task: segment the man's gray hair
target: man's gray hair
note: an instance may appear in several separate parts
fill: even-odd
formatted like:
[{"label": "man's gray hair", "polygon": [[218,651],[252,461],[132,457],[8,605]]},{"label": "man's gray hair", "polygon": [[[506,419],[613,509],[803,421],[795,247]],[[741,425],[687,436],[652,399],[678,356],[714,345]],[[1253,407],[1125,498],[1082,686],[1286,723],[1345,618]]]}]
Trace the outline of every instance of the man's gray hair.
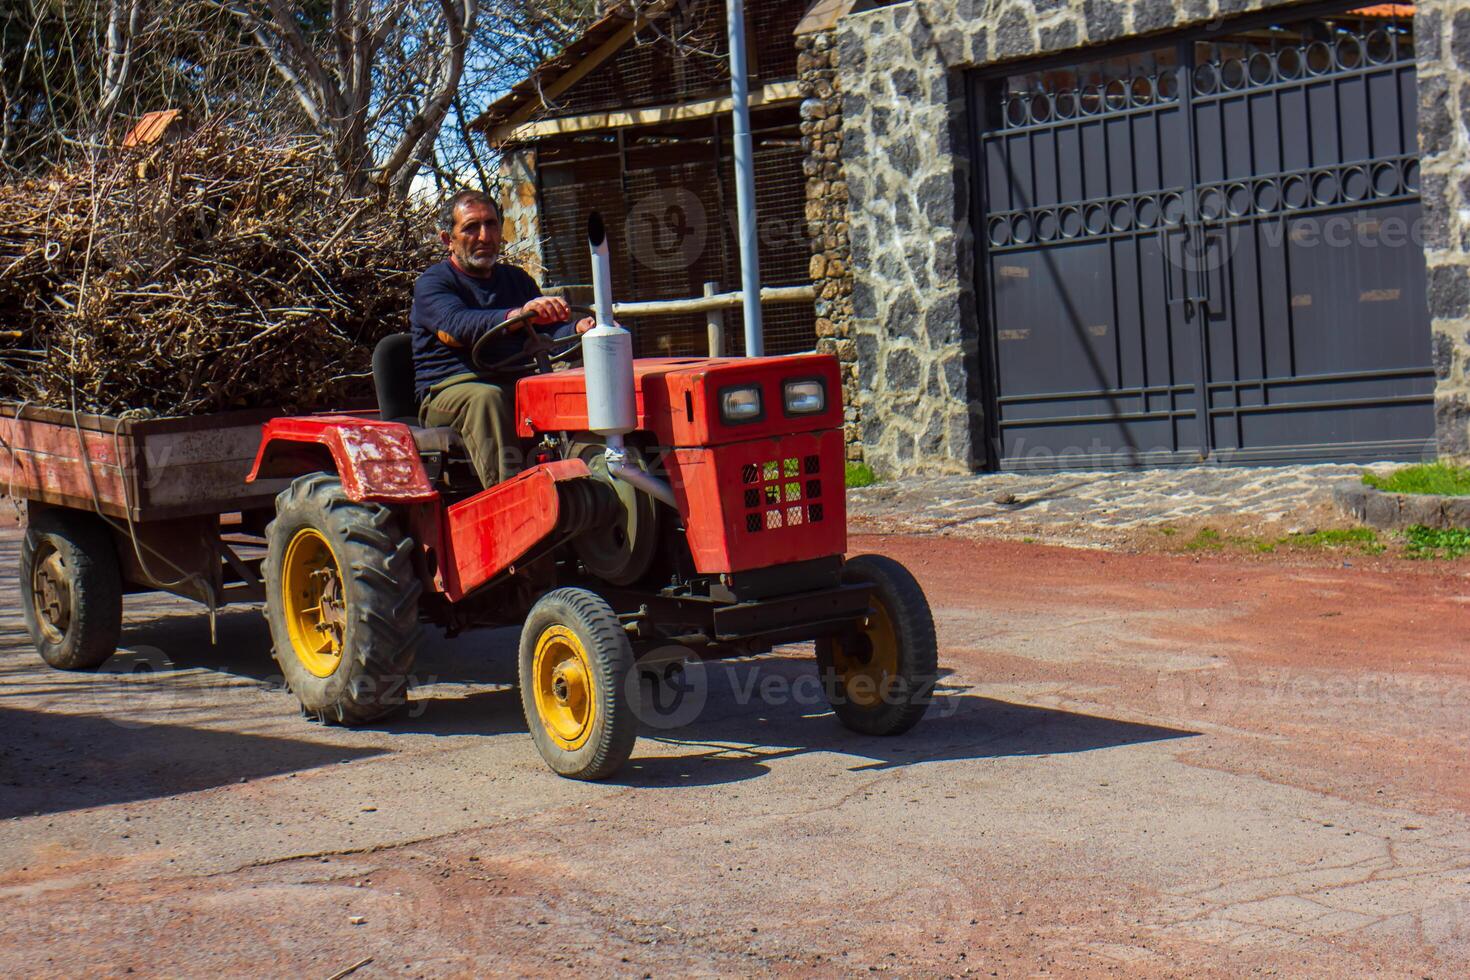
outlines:
[{"label": "man's gray hair", "polygon": [[452,233],[455,227],[456,213],[459,207],[467,203],[480,203],[491,207],[499,218],[501,209],[495,199],[485,192],[476,190],[462,190],[449,198],[440,206],[438,217],[438,223],[441,230],[447,233]]}]

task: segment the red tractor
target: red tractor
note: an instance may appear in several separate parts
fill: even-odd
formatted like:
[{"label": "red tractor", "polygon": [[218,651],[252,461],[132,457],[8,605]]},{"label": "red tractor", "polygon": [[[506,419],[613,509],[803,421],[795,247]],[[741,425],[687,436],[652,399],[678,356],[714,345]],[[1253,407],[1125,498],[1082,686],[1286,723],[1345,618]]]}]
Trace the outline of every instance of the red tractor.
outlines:
[{"label": "red tractor", "polygon": [[[582,779],[606,777],[628,759],[636,740],[644,670],[668,671],[683,659],[757,655],[782,644],[813,640],[826,695],[838,719],[859,733],[893,736],[917,724],[931,698],[937,674],[935,629],[923,591],[902,565],[877,555],[847,559],[842,389],[836,359],[819,356],[632,359],[630,334],[611,322],[605,245],[593,224],[598,326],[583,336],[552,342],[529,329],[520,364],[482,364],[485,371],[535,371],[515,384],[515,411],[526,464],[515,477],[484,490],[453,430],[420,428],[413,417],[413,363],[407,335],[388,337],[373,354],[380,412],[271,419],[260,429],[204,418],[124,434],[122,421],[51,417],[14,410],[7,421],[8,477],[32,502],[20,573],[26,622],[39,652],[56,668],[95,669],[119,643],[122,592],[162,588],[217,606],[264,598],[276,659],[305,712],[324,721],[355,725],[375,720],[403,705],[424,622],[454,633],[476,627],[521,624],[519,683],[524,714],[540,754],[557,774]],[[261,431],[248,487],[230,488],[230,446]],[[151,469],[143,450],[167,440],[192,464]],[[579,348],[585,367],[565,369]]]}]

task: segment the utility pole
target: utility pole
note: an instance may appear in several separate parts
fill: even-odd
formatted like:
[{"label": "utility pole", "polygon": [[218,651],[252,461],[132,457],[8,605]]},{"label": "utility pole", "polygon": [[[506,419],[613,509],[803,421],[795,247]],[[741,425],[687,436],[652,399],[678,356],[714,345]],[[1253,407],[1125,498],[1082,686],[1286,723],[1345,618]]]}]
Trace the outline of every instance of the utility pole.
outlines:
[{"label": "utility pole", "polygon": [[744,0],[727,0],[727,18],[732,100],[733,134],[739,247],[742,285],[746,357],[763,357],[764,349],[760,296],[760,278],[755,209],[755,178],[750,117],[744,10]]}]

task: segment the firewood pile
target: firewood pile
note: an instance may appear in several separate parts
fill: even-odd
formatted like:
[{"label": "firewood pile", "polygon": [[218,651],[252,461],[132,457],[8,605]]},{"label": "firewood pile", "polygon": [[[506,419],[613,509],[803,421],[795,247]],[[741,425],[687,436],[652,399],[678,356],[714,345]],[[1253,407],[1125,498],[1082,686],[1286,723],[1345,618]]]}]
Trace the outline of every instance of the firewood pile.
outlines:
[{"label": "firewood pile", "polygon": [[166,146],[111,152],[98,162],[71,164],[42,177],[0,185],[0,398],[108,414],[178,416],[256,407],[295,411],[334,407],[371,394],[371,347],[384,334],[406,330],[413,282],[439,255],[430,207],[340,197],[327,153],[309,144],[252,141],[224,128],[211,128]]}]

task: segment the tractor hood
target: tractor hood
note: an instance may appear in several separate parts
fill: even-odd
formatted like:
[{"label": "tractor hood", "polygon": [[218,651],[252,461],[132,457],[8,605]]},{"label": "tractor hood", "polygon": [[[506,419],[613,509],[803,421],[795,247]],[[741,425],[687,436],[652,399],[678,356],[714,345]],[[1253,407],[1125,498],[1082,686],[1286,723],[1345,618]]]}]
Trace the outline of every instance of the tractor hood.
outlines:
[{"label": "tractor hood", "polygon": [[[669,358],[641,359],[633,362],[638,431],[652,433],[657,444],[669,447],[703,447],[842,427],[844,421],[838,360],[831,355],[808,354],[761,358]],[[531,376],[517,382],[518,433],[526,439],[544,433],[588,431],[585,373],[580,369]],[[726,412],[733,400],[743,406],[743,416],[733,418]]]}]

